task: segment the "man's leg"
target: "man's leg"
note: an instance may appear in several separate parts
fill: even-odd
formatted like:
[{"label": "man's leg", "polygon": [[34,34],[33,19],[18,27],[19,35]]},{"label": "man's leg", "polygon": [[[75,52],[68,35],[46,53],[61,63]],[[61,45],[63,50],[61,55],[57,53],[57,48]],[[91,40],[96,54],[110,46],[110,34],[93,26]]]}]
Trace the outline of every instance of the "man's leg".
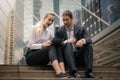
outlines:
[{"label": "man's leg", "polygon": [[70,72],[74,77],[79,78],[81,77],[77,70],[75,60],[74,52],[73,51],[73,47],[71,43],[67,43],[63,48],[64,57],[67,64],[70,70]]},{"label": "man's leg", "polygon": [[87,73],[92,72],[93,60],[93,49],[91,45],[89,44],[87,45],[85,45],[83,50],[84,54],[84,60],[85,66],[85,70]]},{"label": "man's leg", "polygon": [[85,69],[85,76],[89,78],[92,78],[96,77],[92,74],[93,60],[93,49],[91,44],[87,44],[89,45],[85,45],[83,48],[84,59]]},{"label": "man's leg", "polygon": [[70,73],[71,72],[74,70],[76,70],[77,72],[77,70],[74,57],[73,48],[72,44],[68,43],[64,46],[63,50],[64,54],[64,56],[66,63],[70,69]]}]

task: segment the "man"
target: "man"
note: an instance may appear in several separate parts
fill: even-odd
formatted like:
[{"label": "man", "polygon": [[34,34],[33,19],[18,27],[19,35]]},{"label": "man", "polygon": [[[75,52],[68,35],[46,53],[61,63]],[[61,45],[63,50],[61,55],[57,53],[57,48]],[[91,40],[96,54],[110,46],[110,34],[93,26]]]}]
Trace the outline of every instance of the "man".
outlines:
[{"label": "man", "polygon": [[73,15],[71,11],[70,10],[66,10],[62,15],[62,18],[64,25],[59,28],[55,33],[55,37],[63,40],[62,50],[64,55],[65,61],[68,66],[68,67],[70,70],[70,72],[74,77],[79,78],[81,77],[80,73],[78,71],[76,66],[80,64],[81,62],[79,61],[83,60],[85,68],[85,77],[88,78],[95,78],[95,77],[92,72],[93,58],[93,49],[91,45],[92,42],[87,32],[84,28],[85,27],[82,27],[78,25],[74,25],[73,22]]}]

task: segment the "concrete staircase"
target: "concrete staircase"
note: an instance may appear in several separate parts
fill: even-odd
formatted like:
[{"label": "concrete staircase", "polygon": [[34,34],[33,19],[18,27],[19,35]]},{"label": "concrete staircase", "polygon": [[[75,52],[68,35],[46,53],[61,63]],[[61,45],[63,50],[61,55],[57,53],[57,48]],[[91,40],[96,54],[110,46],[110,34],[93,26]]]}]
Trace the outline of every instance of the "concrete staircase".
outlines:
[{"label": "concrete staircase", "polygon": [[[56,77],[55,72],[51,66],[46,67],[42,66],[34,66],[18,65],[0,65],[0,80],[62,80],[57,78]],[[68,78],[63,80],[120,80],[120,67],[116,67],[102,66],[95,66],[93,69],[93,73],[98,77],[100,78],[92,79],[88,78],[84,78],[84,69],[83,68],[79,68],[79,71],[83,77],[83,78]],[[66,70],[67,72],[69,71],[67,70]]]}]

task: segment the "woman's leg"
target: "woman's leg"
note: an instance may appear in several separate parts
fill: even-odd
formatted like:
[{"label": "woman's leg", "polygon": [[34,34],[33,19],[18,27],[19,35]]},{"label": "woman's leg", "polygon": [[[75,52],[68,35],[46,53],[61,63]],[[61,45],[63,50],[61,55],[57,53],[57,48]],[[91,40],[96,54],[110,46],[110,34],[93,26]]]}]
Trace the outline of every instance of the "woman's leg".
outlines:
[{"label": "woman's leg", "polygon": [[62,72],[58,63],[58,60],[54,60],[52,63],[52,65],[55,70],[56,74],[58,74],[62,73]]},{"label": "woman's leg", "polygon": [[53,46],[52,45],[49,51],[49,57],[53,67],[55,70],[56,74],[58,74],[62,72],[59,65],[57,58],[57,55],[56,48]]},{"label": "woman's leg", "polygon": [[53,68],[54,68],[58,78],[65,78],[69,77],[69,76],[65,74],[65,72],[64,63],[62,62],[60,62],[60,65],[57,58],[56,48],[53,46],[52,46],[49,52],[49,57],[52,63]]},{"label": "woman's leg", "polygon": [[62,73],[65,73],[65,69],[64,62],[60,62],[59,64],[60,70],[61,68]]},{"label": "woman's leg", "polygon": [[64,73],[65,73],[65,70],[64,59],[62,48],[62,46],[56,46],[57,52],[57,57],[61,71]]}]

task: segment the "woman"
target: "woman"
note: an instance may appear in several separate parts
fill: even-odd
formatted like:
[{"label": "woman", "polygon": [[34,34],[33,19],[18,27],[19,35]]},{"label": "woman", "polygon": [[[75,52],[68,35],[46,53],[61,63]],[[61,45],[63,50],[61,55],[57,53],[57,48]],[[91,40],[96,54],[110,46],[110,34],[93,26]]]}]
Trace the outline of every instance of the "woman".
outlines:
[{"label": "woman", "polygon": [[58,78],[63,78],[68,77],[65,74],[65,72],[63,60],[57,60],[59,59],[63,59],[58,57],[62,57],[57,55],[56,50],[53,44],[52,45],[52,40],[54,37],[50,31],[49,31],[48,27],[53,23],[55,15],[53,14],[55,13],[50,13],[52,12],[48,13],[47,13],[44,17],[37,25],[33,26],[31,33],[29,42],[28,46],[30,49],[31,50],[27,53],[26,57],[26,61],[28,65],[47,65],[50,60],[53,67],[55,70],[56,74]]}]

